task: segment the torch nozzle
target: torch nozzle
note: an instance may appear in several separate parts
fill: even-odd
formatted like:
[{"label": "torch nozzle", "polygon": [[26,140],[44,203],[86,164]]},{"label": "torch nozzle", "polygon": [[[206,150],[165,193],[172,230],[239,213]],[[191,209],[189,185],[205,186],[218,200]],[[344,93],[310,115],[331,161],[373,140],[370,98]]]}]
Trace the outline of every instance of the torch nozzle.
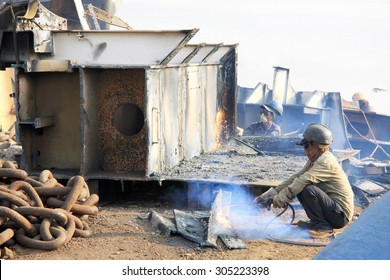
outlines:
[{"label": "torch nozzle", "polygon": [[267,199],[269,200],[264,200],[257,202],[256,206],[262,209],[267,209],[269,211],[271,210],[272,200],[273,199]]}]

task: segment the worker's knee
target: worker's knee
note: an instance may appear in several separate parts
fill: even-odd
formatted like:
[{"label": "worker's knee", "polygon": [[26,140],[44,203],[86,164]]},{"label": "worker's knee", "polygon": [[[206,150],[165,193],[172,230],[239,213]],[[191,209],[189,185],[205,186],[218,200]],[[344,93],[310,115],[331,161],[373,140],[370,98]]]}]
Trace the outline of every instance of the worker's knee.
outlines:
[{"label": "worker's knee", "polygon": [[319,189],[315,185],[309,184],[311,185],[307,185],[298,195],[298,198],[302,199],[309,198],[315,198],[317,197],[317,193]]}]

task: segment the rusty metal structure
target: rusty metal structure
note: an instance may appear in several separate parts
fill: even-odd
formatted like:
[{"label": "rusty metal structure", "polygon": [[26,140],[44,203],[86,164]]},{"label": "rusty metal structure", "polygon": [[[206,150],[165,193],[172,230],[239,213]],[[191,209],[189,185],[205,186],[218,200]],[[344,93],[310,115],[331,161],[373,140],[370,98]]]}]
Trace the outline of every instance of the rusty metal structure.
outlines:
[{"label": "rusty metal structure", "polygon": [[56,15],[38,1],[11,1],[2,3],[0,30],[0,64],[3,69],[12,67],[15,73],[13,97],[16,105],[17,133],[18,139],[23,145],[24,152],[20,159],[20,166],[30,174],[37,174],[48,168],[58,178],[66,179],[78,174],[90,181],[112,180],[121,182],[131,180],[149,180],[150,176],[182,161],[217,148],[235,129],[235,116],[237,45],[215,44],[189,44],[191,39],[199,29],[156,31],[129,30],[123,31],[97,30],[72,30],[66,17]]}]

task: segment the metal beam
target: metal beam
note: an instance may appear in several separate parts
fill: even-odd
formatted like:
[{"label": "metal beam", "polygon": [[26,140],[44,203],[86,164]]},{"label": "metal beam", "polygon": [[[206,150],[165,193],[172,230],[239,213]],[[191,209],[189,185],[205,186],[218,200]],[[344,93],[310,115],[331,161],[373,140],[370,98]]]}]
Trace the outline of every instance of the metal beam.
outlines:
[{"label": "metal beam", "polygon": [[205,43],[200,43],[202,44],[198,44],[195,48],[182,62],[183,63],[187,63],[198,53],[200,49],[204,47],[207,44]]},{"label": "metal beam", "polygon": [[222,46],[222,43],[215,45],[215,47],[203,58],[202,63],[203,63],[207,62],[210,57],[215,53],[219,50],[218,49]]},{"label": "metal beam", "polygon": [[188,33],[186,37],[178,44],[176,48],[163,59],[160,63],[160,65],[167,65],[173,58],[188,42],[199,30],[200,29],[194,29],[189,33]]}]

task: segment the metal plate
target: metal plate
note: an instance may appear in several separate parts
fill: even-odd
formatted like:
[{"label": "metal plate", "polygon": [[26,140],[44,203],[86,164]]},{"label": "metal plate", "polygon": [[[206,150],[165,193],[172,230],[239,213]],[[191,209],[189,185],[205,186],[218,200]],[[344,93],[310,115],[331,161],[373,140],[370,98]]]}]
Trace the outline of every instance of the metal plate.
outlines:
[{"label": "metal plate", "polygon": [[184,237],[203,246],[217,247],[216,243],[209,242],[207,239],[208,218],[204,216],[192,213],[188,213],[175,209],[174,210],[176,225],[179,233]]}]

